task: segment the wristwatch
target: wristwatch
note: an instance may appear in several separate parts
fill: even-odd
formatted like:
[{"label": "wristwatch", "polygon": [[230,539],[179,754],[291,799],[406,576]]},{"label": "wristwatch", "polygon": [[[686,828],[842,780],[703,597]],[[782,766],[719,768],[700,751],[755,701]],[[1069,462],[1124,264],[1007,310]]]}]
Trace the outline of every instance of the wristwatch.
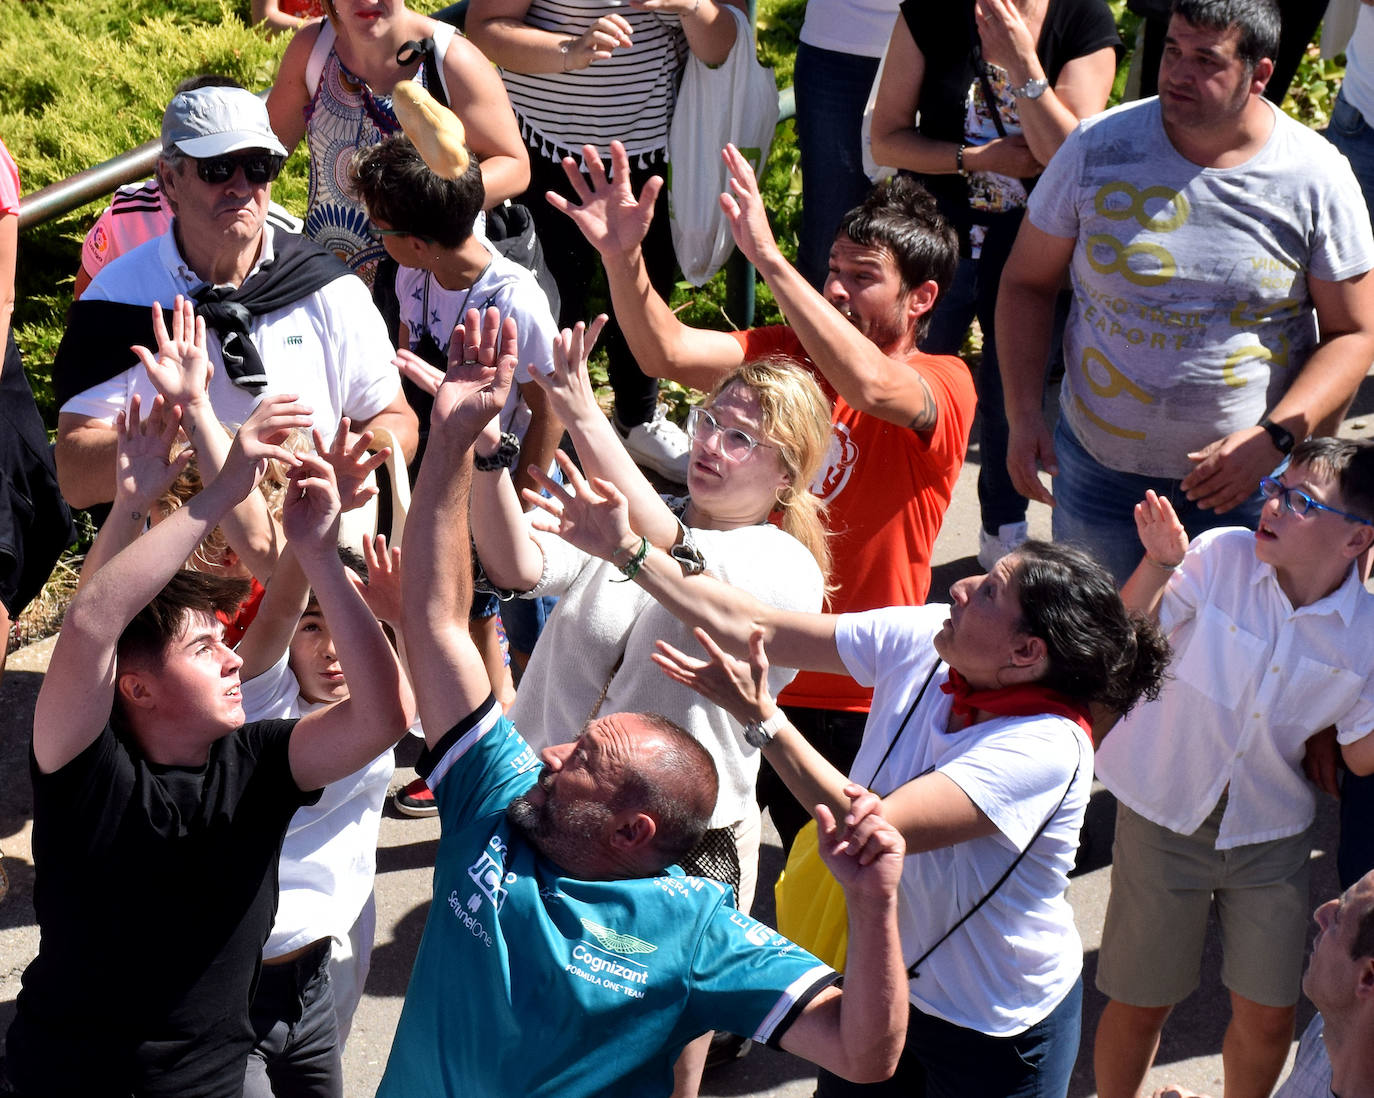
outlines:
[{"label": "wristwatch", "polygon": [[503,469],[513,470],[518,462],[521,450],[519,439],[513,433],[505,432],[501,434],[498,448],[489,455],[474,455],[474,468],[478,471],[491,472]]},{"label": "wristwatch", "polygon": [[1272,422],[1267,416],[1260,421],[1259,425],[1268,435],[1273,445],[1281,454],[1288,455],[1293,449],[1296,441],[1292,433],[1281,426]]},{"label": "wristwatch", "polygon": [[783,711],[778,707],[772,716],[762,721],[750,721],[745,724],[743,733],[746,743],[750,746],[760,749],[766,746],[772,741],[787,719]]},{"label": "wristwatch", "polygon": [[679,538],[669,551],[669,555],[682,567],[685,576],[695,575],[704,571],[706,564],[704,557],[697,545],[691,530],[678,517]]},{"label": "wristwatch", "polygon": [[1039,99],[1049,87],[1048,79],[1043,78],[1030,78],[1022,85],[1010,87],[1009,91],[1014,98]]}]

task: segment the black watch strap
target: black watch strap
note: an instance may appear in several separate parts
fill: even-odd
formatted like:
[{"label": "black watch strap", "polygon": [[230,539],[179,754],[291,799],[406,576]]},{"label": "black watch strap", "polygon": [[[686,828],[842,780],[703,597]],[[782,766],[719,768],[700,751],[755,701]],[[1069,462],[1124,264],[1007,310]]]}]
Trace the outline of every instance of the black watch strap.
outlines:
[{"label": "black watch strap", "polygon": [[1272,421],[1267,416],[1260,421],[1259,425],[1268,435],[1275,448],[1284,455],[1288,455],[1294,448],[1296,441],[1292,433]]}]

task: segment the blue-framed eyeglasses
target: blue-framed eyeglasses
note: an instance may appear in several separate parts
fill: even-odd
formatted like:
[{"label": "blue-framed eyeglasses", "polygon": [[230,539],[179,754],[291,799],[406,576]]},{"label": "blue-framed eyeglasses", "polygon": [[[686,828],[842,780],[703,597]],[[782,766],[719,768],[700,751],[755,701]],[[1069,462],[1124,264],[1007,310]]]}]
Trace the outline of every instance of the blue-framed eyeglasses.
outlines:
[{"label": "blue-framed eyeglasses", "polygon": [[1321,503],[1300,489],[1286,486],[1275,478],[1265,477],[1259,481],[1259,490],[1266,500],[1278,498],[1282,506],[1290,512],[1301,517],[1314,510],[1332,513],[1352,522],[1374,527],[1374,521]]}]

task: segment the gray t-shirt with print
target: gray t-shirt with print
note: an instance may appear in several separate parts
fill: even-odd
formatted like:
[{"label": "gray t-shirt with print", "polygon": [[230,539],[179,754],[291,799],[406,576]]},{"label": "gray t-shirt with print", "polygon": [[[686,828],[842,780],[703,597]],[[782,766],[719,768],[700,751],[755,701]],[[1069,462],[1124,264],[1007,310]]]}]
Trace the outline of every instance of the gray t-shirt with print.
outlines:
[{"label": "gray t-shirt with print", "polygon": [[1072,308],[1065,336],[1065,377],[1060,410],[1077,438],[1099,463],[1116,471],[1179,479],[1192,468],[1186,454],[1260,420],[1291,384],[1316,344],[1317,330],[1307,277],[1338,282],[1374,268],[1374,238],[1360,190],[1346,160],[1324,139],[1275,109],[1275,128],[1261,151],[1244,164],[1227,169],[1203,168],[1179,155],[1165,134],[1157,98],[1115,108],[1082,123],[1054,156],[1028,202],[1033,225],[1050,235],[1077,240],[1071,262]]}]

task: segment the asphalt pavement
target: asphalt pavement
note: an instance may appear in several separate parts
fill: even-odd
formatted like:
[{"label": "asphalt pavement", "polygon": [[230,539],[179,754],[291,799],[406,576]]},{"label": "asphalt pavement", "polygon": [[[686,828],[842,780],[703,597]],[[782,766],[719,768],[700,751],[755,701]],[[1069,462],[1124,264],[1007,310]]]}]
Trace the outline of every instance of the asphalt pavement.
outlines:
[{"label": "asphalt pavement", "polygon": [[[438,839],[438,821],[401,818],[388,806],[381,828],[377,875],[378,927],[372,968],[344,1056],[347,1098],[372,1096],[381,1077],[430,900],[432,866]],[[31,795],[26,758],[34,703],[52,645],[51,639],[12,654],[0,691],[0,851],[11,888],[0,904],[0,1031],[10,1023],[23,969],[37,950],[38,936],[32,903]],[[1226,994],[1219,981],[1220,950],[1212,927],[1200,988],[1178,1008],[1166,1029],[1149,1087],[1178,1081],[1198,1091],[1221,1095],[1221,1043],[1228,1013]],[[1103,1000],[1092,985],[1108,891],[1113,799],[1098,785],[1090,807],[1080,868],[1068,891],[1085,949],[1084,1037],[1070,1093],[1073,1098],[1092,1096],[1091,1041]],[[814,1070],[801,1059],[756,1047],[741,1060],[708,1071],[701,1093],[706,1096],[779,1096],[803,1098],[813,1093]],[[963,472],[936,548],[932,601],[943,601],[950,582],[977,572],[976,444]],[[1335,894],[1335,801],[1321,796],[1317,845],[1313,854],[1312,907]],[[776,835],[766,821],[756,917],[771,921],[772,890],[764,886],[782,866]],[[1363,418],[1374,405],[1367,382],[1355,414],[1341,433],[1368,437],[1374,416]],[[1031,514],[1032,535],[1049,537],[1049,509],[1034,504]],[[398,788],[414,776],[408,765],[399,766],[393,785]],[[556,1018],[530,1019],[534,1037],[540,1026],[560,1024]],[[412,744],[402,744],[401,762],[414,763]],[[1300,1011],[1299,1032],[1312,1012],[1305,1000]],[[93,897],[93,917],[102,902],[118,902],[118,897]],[[455,993],[461,993],[462,973],[453,973]]]}]

